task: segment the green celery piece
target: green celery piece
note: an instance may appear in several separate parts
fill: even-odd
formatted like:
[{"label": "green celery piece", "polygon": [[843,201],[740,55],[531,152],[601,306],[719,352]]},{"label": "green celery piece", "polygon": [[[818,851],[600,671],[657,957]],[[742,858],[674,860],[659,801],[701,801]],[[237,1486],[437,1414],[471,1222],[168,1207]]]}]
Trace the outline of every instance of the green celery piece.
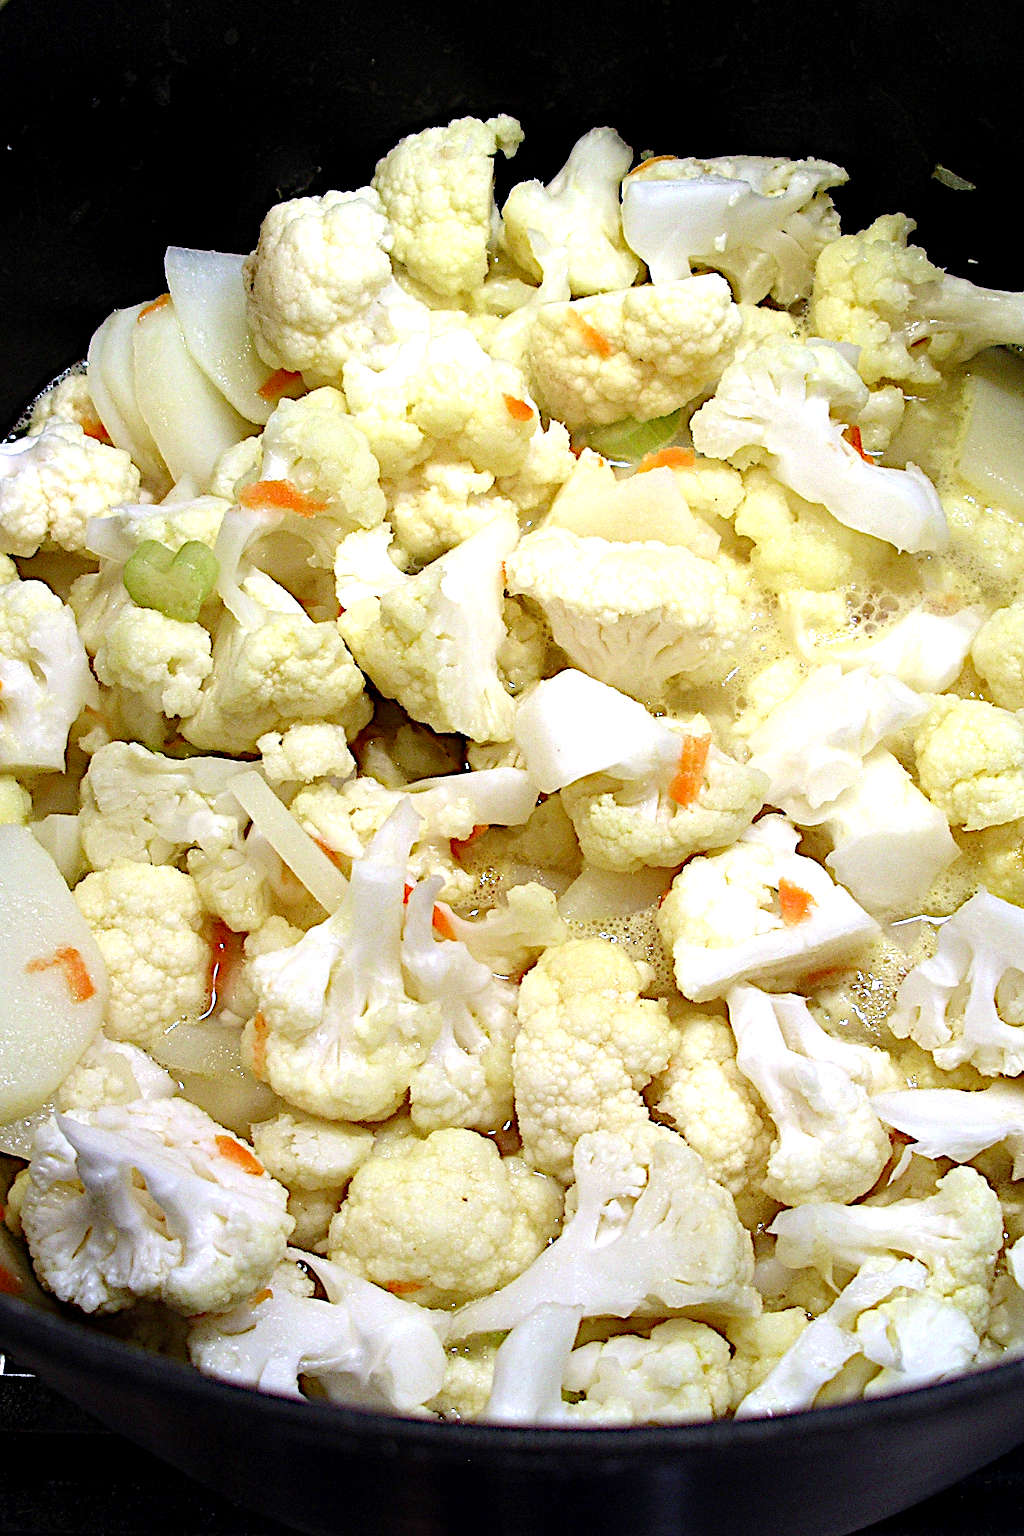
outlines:
[{"label": "green celery piece", "polygon": [[607,458],[624,462],[637,462],[647,454],[657,452],[671,443],[679,426],[682,410],[678,409],[668,415],[642,422],[629,417],[610,424],[588,429],[585,435],[587,445]]},{"label": "green celery piece", "polygon": [[213,553],[204,543],[194,540],[187,541],[175,552],[155,540],[144,540],[126,562],[123,573],[123,583],[130,597],[138,606],[156,610],[168,618],[186,622],[195,622],[206,599],[214,589],[219,572],[219,564]]}]

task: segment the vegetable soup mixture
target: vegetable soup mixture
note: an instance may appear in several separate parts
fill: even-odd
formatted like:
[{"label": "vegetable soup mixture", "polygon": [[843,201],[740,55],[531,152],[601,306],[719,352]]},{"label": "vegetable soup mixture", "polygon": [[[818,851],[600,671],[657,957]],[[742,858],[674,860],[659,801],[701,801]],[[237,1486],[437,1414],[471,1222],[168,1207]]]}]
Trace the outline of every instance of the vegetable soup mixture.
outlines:
[{"label": "vegetable soup mixture", "polygon": [[465,118],[403,138],[363,186],[272,206],[248,255],[170,247],[164,292],[109,315],[92,336],[86,364],[47,389],[0,451],[0,1141],[6,1173],[3,1287],[88,1312],[99,1324],[238,1384],[451,1421],[616,1425],[770,1415],[914,1387],[1024,1352],[1024,836],[1024,362],[1024,296],[983,289],[934,266],[901,211],[844,233],[841,168],[826,161],[638,155],[608,126],[585,133],[551,182],[521,181],[495,200],[495,159],[516,154],[518,122]]}]

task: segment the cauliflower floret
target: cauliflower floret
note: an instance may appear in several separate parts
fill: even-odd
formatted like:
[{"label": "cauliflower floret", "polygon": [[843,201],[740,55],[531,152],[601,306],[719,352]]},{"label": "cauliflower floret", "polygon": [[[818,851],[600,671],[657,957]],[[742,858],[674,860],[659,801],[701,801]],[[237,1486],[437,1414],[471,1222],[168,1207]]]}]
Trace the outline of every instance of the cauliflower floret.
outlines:
[{"label": "cauliflower floret", "polygon": [[86,372],[72,372],[60,379],[35,399],[26,431],[29,436],[39,435],[50,420],[78,423],[91,436],[103,441],[109,441],[89,391],[88,378]]},{"label": "cauliflower floret", "polygon": [[569,302],[546,304],[539,309],[530,327],[527,352],[529,376],[543,409],[570,428],[616,422],[629,415],[643,421],[667,415],[715,385],[730,360],[742,323],[726,282],[713,273],[655,287],[646,285]]},{"label": "cauliflower floret", "polygon": [[440,1389],[444,1377],[443,1318],[363,1281],[340,1266],[291,1249],[288,1255],[314,1270],[326,1293],[326,1300],[313,1297],[292,1264],[281,1265],[270,1278],[270,1284],[225,1315],[203,1318],[193,1325],[187,1342],[192,1363],[207,1374],[291,1398],[303,1397],[301,1384],[311,1379],[325,1398],[348,1406],[414,1412]]},{"label": "cauliflower floret", "polygon": [[23,825],[29,821],[32,813],[32,801],[30,792],[12,775],[0,773],[0,825],[10,824]]},{"label": "cauliflower floret", "polygon": [[323,721],[289,726],[285,731],[270,732],[258,738],[256,744],[262,756],[265,775],[270,783],[298,782],[306,783],[325,778],[346,780],[355,776],[357,765],[349,748],[344,727]]},{"label": "cauliflower floret", "polygon": [[971,649],[971,659],[983,679],[995,704],[1009,710],[1024,710],[1024,599],[999,609],[989,617],[976,634]]},{"label": "cauliflower floret", "polygon": [[756,1317],[730,1320],[723,1330],[734,1350],[729,1372],[732,1388],[731,1406],[735,1406],[761,1383],[802,1334],[810,1321],[802,1307],[790,1307],[779,1311],[767,1311]]},{"label": "cauliflower floret", "polygon": [[199,708],[181,725],[184,738],[204,750],[242,753],[254,750],[261,735],[311,719],[342,725],[348,735],[355,735],[369,719],[373,710],[364,690],[364,681],[334,624],[310,620],[297,600],[263,574],[255,571],[242,582],[242,590],[255,607],[254,623],[243,623],[228,613],[221,619],[213,649],[213,672],[202,692]]},{"label": "cauliflower floret", "polygon": [[346,364],[343,377],[348,406],[367,439],[385,477],[393,481],[429,458],[444,457],[467,462],[476,470],[498,476],[514,476],[525,466],[532,438],[539,433],[538,415],[520,368],[486,353],[468,327],[453,320],[443,325],[435,319],[432,334],[417,345],[410,345],[389,368],[380,369],[353,358]]},{"label": "cauliflower floret", "polygon": [[731,1351],[725,1337],[704,1324],[679,1317],[653,1327],[648,1339],[634,1335],[616,1335],[604,1343],[592,1342],[572,1350],[563,1379],[563,1389],[583,1396],[571,1409],[570,1418],[594,1424],[678,1423],[706,1420],[723,1416],[732,1402]]},{"label": "cauliflower floret", "polygon": [[567,1182],[572,1179],[573,1149],[581,1134],[598,1130],[623,1132],[650,1119],[640,1092],[654,1076],[667,1068],[674,1036],[665,1002],[640,998],[645,977],[620,947],[601,939],[579,939],[547,950],[520,985],[513,1063],[516,1112],[525,1155],[534,1166]]},{"label": "cauliflower floret", "polygon": [[950,539],[942,505],[931,481],[912,463],[901,469],[877,466],[844,438],[844,421],[856,421],[867,402],[867,390],[853,366],[834,345],[813,337],[804,343],[781,340],[767,342],[724,370],[713,398],[697,411],[690,422],[694,445],[702,453],[747,464],[766,460],[776,479],[809,501],[823,505],[841,524],[909,551],[945,549]]},{"label": "cauliflower floret", "polygon": [[878,929],[876,923],[816,861],[796,854],[797,832],[782,816],[769,816],[754,824],[729,849],[691,859],[676,878],[659,911],[656,921],[664,943],[672,951],[677,982],[682,994],[696,1003],[724,995],[732,984],[754,980],[778,987],[799,974],[837,962]]},{"label": "cauliflower floret", "polygon": [[968,1062],[985,1076],[1019,1076],[1024,1069],[1024,992],[1021,962],[1024,922],[1022,909],[980,890],[941,926],[935,955],[912,967],[898,989],[895,1006],[886,1023],[897,1038],[909,1037],[933,1055],[938,1066],[947,1071]]},{"label": "cauliflower floret", "polygon": [[1007,710],[980,700],[945,695],[935,698],[914,739],[918,780],[926,794],[944,813],[951,824],[972,831],[1016,820],[1024,814],[1024,721]]},{"label": "cauliflower floret", "polygon": [[483,1415],[492,1389],[495,1361],[499,1346],[495,1339],[484,1336],[460,1343],[448,1349],[444,1382],[440,1392],[426,1407],[446,1420],[457,1423],[475,1420]]},{"label": "cauliflower floret", "polygon": [[171,867],[118,859],[105,869],[87,875],[74,889],[74,898],[92,930],[107,967],[110,995],[105,1023],[111,1037],[146,1047],[157,1046],[165,1032],[181,1019],[201,1017],[207,1007],[210,948],[206,933],[206,915],[192,877]]},{"label": "cauliflower floret", "polygon": [[69,731],[83,708],[98,703],[98,693],[71,609],[41,581],[13,579],[0,585],[0,771],[29,772],[64,769]]},{"label": "cauliflower floret", "polygon": [[735,664],[753,617],[730,572],[684,548],[651,541],[620,543],[597,537],[582,537],[555,526],[525,536],[505,564],[509,591],[529,596],[544,611],[554,639],[575,666],[608,685],[657,704],[674,681],[696,684],[720,680]]},{"label": "cauliflower floret", "polygon": [[337,626],[358,661],[381,692],[399,702],[411,716],[442,732],[458,732],[480,742],[506,741],[511,737],[514,708],[497,670],[497,654],[506,634],[502,618],[502,564],[515,546],[519,532],[516,518],[510,511],[495,518],[467,540],[378,598],[370,597],[356,603],[341,616]]},{"label": "cauliflower floret", "polygon": [[179,1098],[160,1098],[57,1116],[38,1130],[20,1219],[38,1276],[50,1291],[88,1312],[115,1312],[143,1298],[155,1298],[184,1314],[224,1310],[262,1286],[283,1256],[292,1224],[285,1211],[286,1191],[264,1171],[252,1152],[199,1109]]},{"label": "cauliflower floret", "polygon": [[680,760],[675,770],[647,780],[622,782],[603,775],[587,776],[563,788],[560,795],[573,823],[585,860],[597,868],[634,872],[647,866],[676,869],[692,854],[729,845],[749,825],[766,800],[766,780],[760,769],[743,765],[716,748],[704,717],[697,716],[680,728]]},{"label": "cauliflower floret", "polygon": [[303,197],[275,205],[264,217],[256,250],[246,259],[243,272],[247,293],[247,318],[258,353],[270,367],[300,372],[310,386],[336,382],[348,357],[364,357],[378,368],[391,360],[402,344],[424,329],[429,311],[395,284],[389,256],[393,238],[379,195],[370,186],[348,192],[329,191],[320,197]]},{"label": "cauliflower floret", "polygon": [[126,1042],[111,1040],[101,1032],[93,1040],[60,1085],[55,1098],[56,1109],[61,1112],[99,1109],[108,1104],[127,1104],[139,1099],[170,1098],[178,1092],[178,1084],[148,1053]]},{"label": "cauliflower floret", "polygon": [[1003,1219],[998,1197],[982,1175],[969,1166],[956,1167],[939,1180],[934,1195],[899,1199],[886,1204],[863,1203],[847,1206],[827,1201],[780,1212],[769,1229],[776,1237],[776,1257],[791,1268],[813,1266],[828,1279],[850,1274],[871,1261],[905,1254],[927,1266],[929,1291],[961,1308],[980,1336],[987,1326],[994,1266],[1003,1244]]},{"label": "cauliflower floret", "polygon": [[0,550],[19,556],[31,556],[43,545],[75,552],[83,550],[88,519],[102,516],[118,503],[138,500],[141,475],[127,452],[91,438],[77,422],[52,419],[37,433],[0,446]]},{"label": "cauliflower floret", "polygon": [[[866,1193],[876,1182],[892,1155],[889,1137],[870,1104],[867,1093],[830,1051],[827,1038],[819,1051],[814,1036],[817,1032],[803,999],[795,996],[773,997],[750,986],[731,988],[728,997],[730,1023],[737,1040],[737,1065],[763,1098],[778,1132],[769,1154],[764,1191],[787,1206],[822,1200],[850,1201]],[[787,1028],[795,1014],[797,1029]]]},{"label": "cauliflower floret", "polygon": [[839,217],[827,191],[846,182],[848,173],[835,164],[813,160],[794,161],[755,156],[684,159],[658,156],[640,164],[624,183],[622,219],[627,241],[644,259],[656,284],[690,275],[691,263],[725,273],[740,300],[754,305],[769,295],[784,309],[810,293],[815,262],[822,248],[840,233]]},{"label": "cauliflower floret", "polygon": [[503,1158],[492,1141],[468,1129],[439,1129],[423,1139],[400,1143],[388,1156],[373,1156],[356,1171],[329,1235],[329,1256],[358,1274],[425,1306],[445,1306],[489,1293],[508,1283],[528,1267],[556,1233],[562,1209],[561,1187],[553,1180],[531,1170],[520,1157]]},{"label": "cauliflower floret", "polygon": [[521,1275],[498,1291],[462,1306],[452,1319],[451,1339],[515,1327],[539,1307],[554,1303],[584,1316],[654,1316],[696,1308],[711,1318],[758,1314],[761,1300],[751,1283],[754,1268],[751,1238],[738,1221],[731,1195],[710,1179],[701,1159],[674,1130],[648,1123],[628,1133],[592,1132],[579,1137],[573,1153],[574,1188],[571,1211],[560,1234]]},{"label": "cauliflower floret", "polygon": [[403,264],[412,278],[451,301],[480,286],[486,277],[493,216],[494,155],[500,150],[510,158],[523,140],[523,131],[514,118],[504,114],[484,120],[466,117],[403,138],[377,165],[372,182],[392,230],[394,260]]},{"label": "cauliflower floret", "polygon": [[763,587],[780,594],[797,589],[826,593],[853,586],[868,588],[899,581],[903,560],[887,542],[846,527],[823,509],[791,492],[763,468],[755,467],[744,474],[745,494],[734,516],[735,531],[752,542],[750,561],[753,572]]},{"label": "cauliflower floret", "polygon": [[995,896],[1024,908],[1024,818],[986,828],[973,834],[958,833],[957,842],[970,861],[970,866],[976,873],[978,884]]},{"label": "cauliflower floret", "polygon": [[922,247],[907,244],[915,222],[900,213],[882,216],[860,233],[843,236],[822,250],[816,269],[809,318],[810,329],[821,336],[854,345],[858,350],[857,370],[868,384],[887,379],[911,385],[937,383],[944,368],[967,360],[991,345],[1024,343],[1024,302],[1020,295],[979,287],[967,280],[950,276],[931,263]]},{"label": "cauliflower floret", "polygon": [[469,537],[493,518],[514,507],[509,498],[493,493],[494,475],[476,470],[471,464],[432,458],[389,486],[391,501],[387,518],[395,531],[395,549],[419,567],[434,560]]},{"label": "cauliflower floret", "polygon": [[619,199],[619,186],[632,161],[632,151],[613,128],[599,127],[589,132],[576,142],[565,165],[546,187],[537,180],[518,183],[512,189],[502,209],[502,243],[523,270],[540,282],[554,260],[564,261],[570,293],[575,297],[628,288],[636,279],[642,265],[623,239]]},{"label": "cauliflower floret", "polygon": [[289,1108],[252,1126],[252,1139],[257,1155],[271,1174],[292,1191],[341,1191],[373,1151],[373,1132],[367,1127],[330,1121]]},{"label": "cauliflower floret", "polygon": [[169,717],[188,716],[199,707],[202,685],[213,670],[212,645],[209,633],[201,624],[169,618],[153,609],[129,605],[123,608],[102,636],[94,658],[95,673],[101,683],[137,694],[146,708]]},{"label": "cauliflower floret", "polygon": [[654,1078],[645,1094],[653,1112],[680,1132],[692,1148],[702,1156],[710,1176],[732,1193],[745,1226],[757,1225],[746,1219],[749,1214],[763,1215],[765,1202],[759,1193],[773,1136],[762,1104],[737,1065],[735,1039],[725,1019],[679,1004],[669,1010],[675,1032],[668,1067]]}]

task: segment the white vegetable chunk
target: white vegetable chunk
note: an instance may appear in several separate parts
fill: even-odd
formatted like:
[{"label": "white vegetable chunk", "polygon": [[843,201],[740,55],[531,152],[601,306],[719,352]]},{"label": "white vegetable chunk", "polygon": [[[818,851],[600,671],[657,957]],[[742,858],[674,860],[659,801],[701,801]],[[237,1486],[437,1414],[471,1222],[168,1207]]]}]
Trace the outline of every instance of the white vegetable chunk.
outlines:
[{"label": "white vegetable chunk", "polygon": [[969,485],[988,499],[1018,515],[1024,514],[1024,360],[1002,348],[992,348],[980,354],[971,364],[965,394],[966,424],[959,452],[959,472]]},{"label": "white vegetable chunk", "polygon": [[133,338],[136,392],[139,408],[175,481],[189,474],[205,487],[220,456],[251,433],[251,427],[204,374],[188,352],[172,303],[168,302],[148,309],[135,326]]},{"label": "white vegetable chunk", "polygon": [[188,352],[217,389],[248,422],[266,423],[277,401],[259,393],[271,372],[255,350],[246,315],[246,298],[242,275],[243,255],[170,246],[165,253],[165,275]]},{"label": "white vegetable chunk", "polygon": [[170,477],[151,433],[141,413],[136,395],[134,341],[136,325],[147,304],[140,304],[111,313],[92,336],[87,357],[87,371],[89,391],[109,436],[115,445],[127,451],[153,489],[166,490],[170,483]]},{"label": "white vegetable chunk", "polygon": [[47,1101],[84,1051],[101,1024],[107,995],[106,971],[100,951],[58,868],[27,827],[4,825],[0,827],[0,951],[4,956],[4,983],[0,1009],[0,1123],[30,1115]]}]

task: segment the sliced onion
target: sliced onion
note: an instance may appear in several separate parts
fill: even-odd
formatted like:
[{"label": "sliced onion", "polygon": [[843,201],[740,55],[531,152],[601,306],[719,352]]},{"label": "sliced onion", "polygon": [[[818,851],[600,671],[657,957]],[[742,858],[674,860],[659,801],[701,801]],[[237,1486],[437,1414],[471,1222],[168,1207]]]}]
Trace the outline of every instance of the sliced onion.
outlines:
[{"label": "sliced onion", "polygon": [[277,854],[328,913],[335,911],[345,895],[347,883],[343,875],[313,840],[258,773],[250,769],[231,778],[230,790],[257,830],[270,844]]}]

